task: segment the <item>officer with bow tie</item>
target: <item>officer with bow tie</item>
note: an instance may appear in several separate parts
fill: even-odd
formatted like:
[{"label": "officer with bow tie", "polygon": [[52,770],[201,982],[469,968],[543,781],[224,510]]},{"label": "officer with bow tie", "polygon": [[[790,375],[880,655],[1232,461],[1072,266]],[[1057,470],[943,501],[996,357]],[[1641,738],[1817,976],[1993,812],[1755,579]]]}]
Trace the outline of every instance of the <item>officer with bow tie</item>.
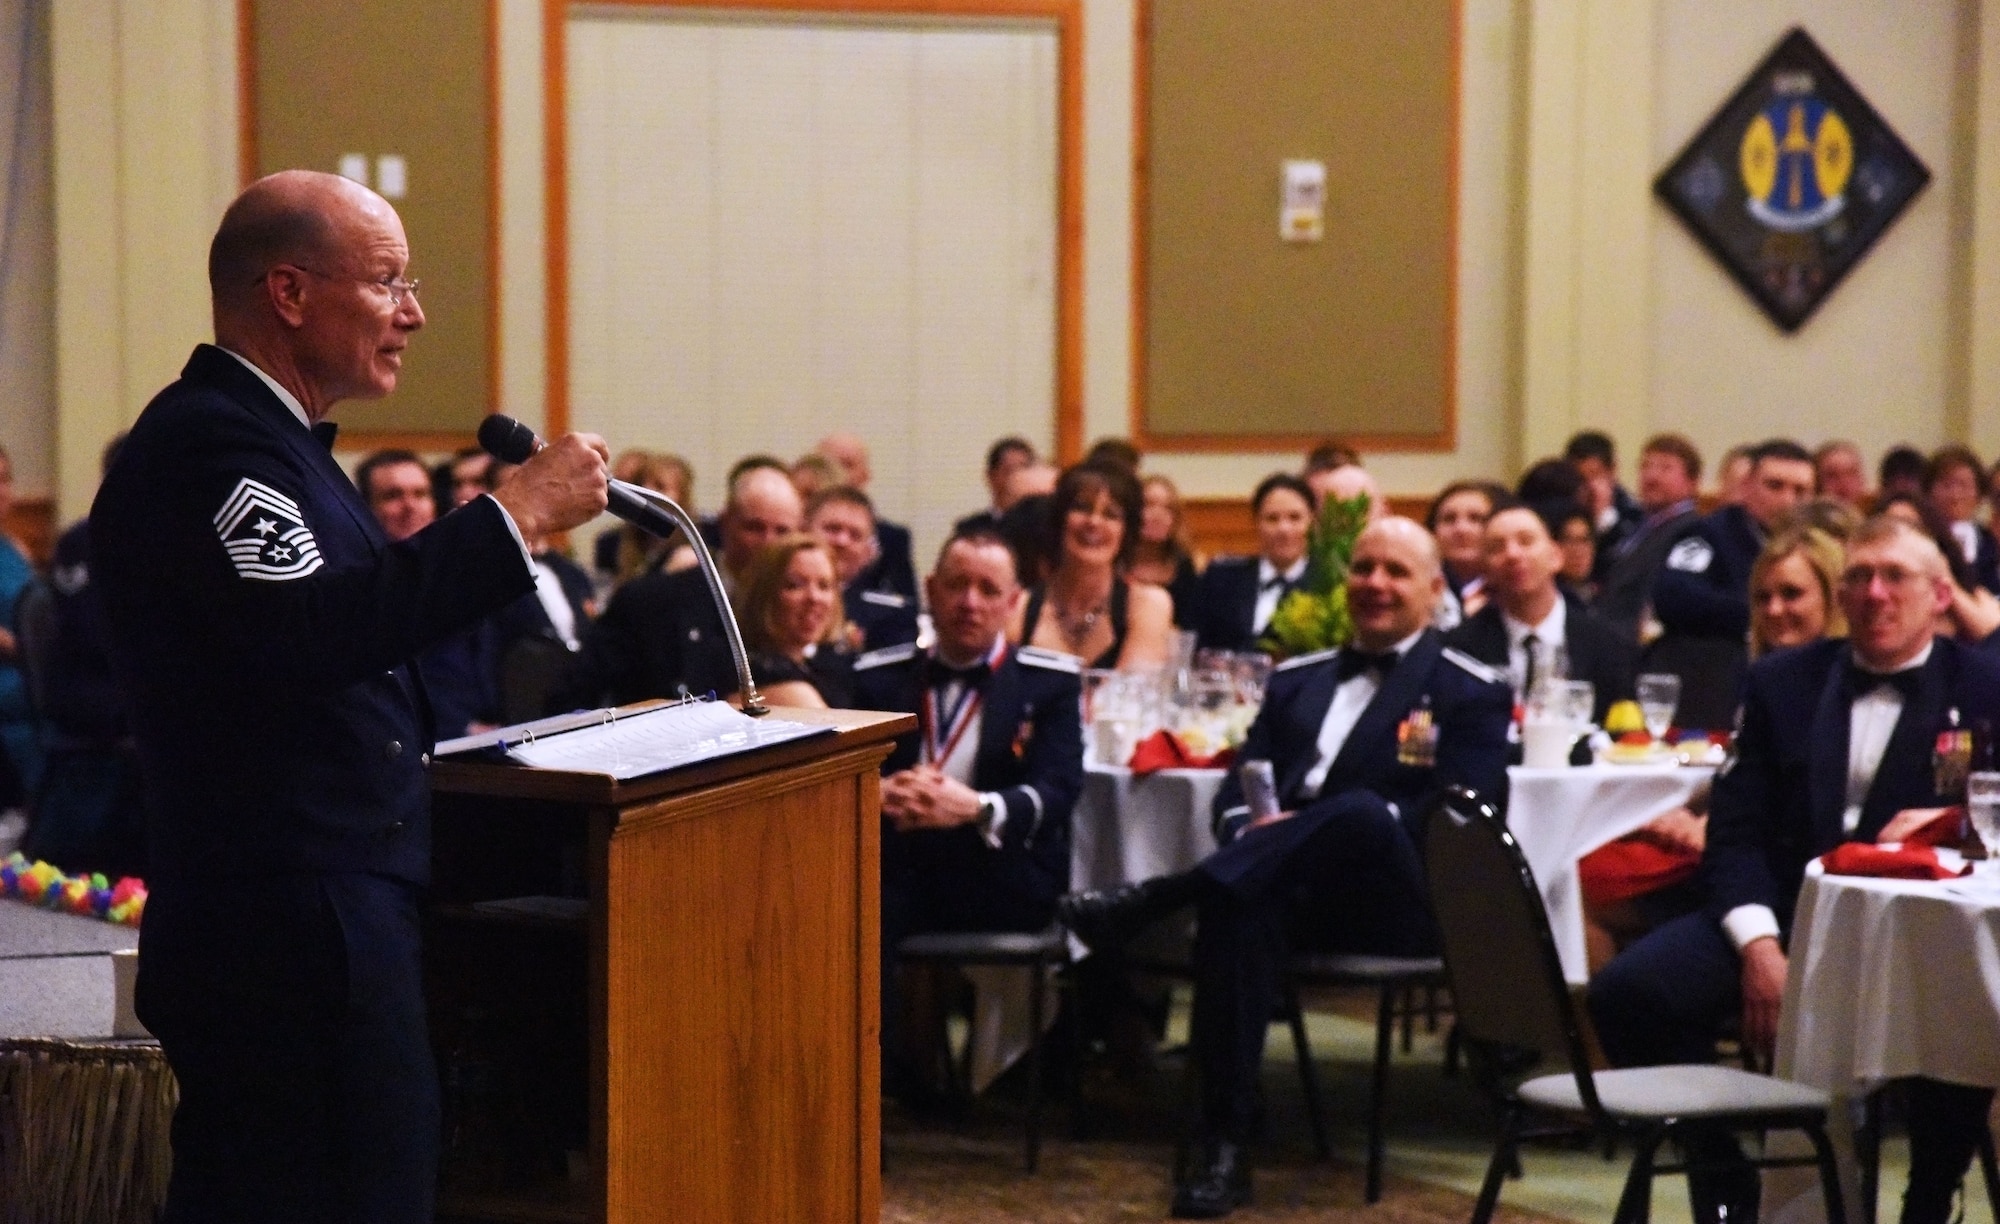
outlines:
[{"label": "officer with bow tie", "polygon": [[[1950,604],[1946,562],[1929,535],[1896,519],[1878,515],[1851,536],[1838,596],[1851,628],[1849,639],[1816,642],[1773,654],[1750,667],[1733,759],[1716,780],[1702,870],[1706,908],[1657,928],[1618,955],[1591,983],[1589,1003],[1605,1053],[1618,1067],[1709,1061],[1727,1019],[1740,1016],[1741,1039],[1768,1052],[1774,1042],[1788,969],[1787,946],[1793,912],[1808,862],[1845,841],[1874,842],[1892,819],[1959,801],[1974,728],[2000,718],[2000,660],[1932,633],[1937,618]],[[1911,1171],[1902,1217],[1905,1224],[1943,1224],[1986,1119],[1992,1090],[1915,1079],[1908,1081]],[[1729,1135],[1718,1131],[1689,1141],[1710,1169],[1689,1172],[1696,1221],[1755,1219],[1759,1183]]]},{"label": "officer with bow tie", "polygon": [[863,708],[917,713],[920,728],[900,740],[884,765],[882,875],[883,1018],[885,1051],[897,1052],[894,948],[907,935],[931,931],[1038,931],[1048,926],[1069,878],[1069,814],[1083,783],[1079,661],[1070,655],[1008,645],[1003,630],[1023,597],[1012,549],[994,529],[975,526],[954,534],[941,551],[927,588],[938,640],[928,653],[909,643],[864,654],[855,663],[856,704]]},{"label": "officer with bow tie", "polygon": [[1355,633],[1350,647],[1290,659],[1275,670],[1240,757],[1272,763],[1277,811],[1253,815],[1233,773],[1216,798],[1221,848],[1190,871],[1112,890],[1071,894],[1061,904],[1065,923],[1094,950],[1114,946],[1157,917],[1189,903],[1198,907],[1192,1048],[1203,1090],[1200,1142],[1176,1189],[1172,1213],[1181,1218],[1218,1218],[1249,1201],[1250,1175],[1245,1145],[1257,1113],[1258,1069],[1289,946],[1395,955],[1435,955],[1435,939],[1413,827],[1427,798],[1458,784],[1498,800],[1504,785],[1512,696],[1503,676],[1445,644],[1429,621],[1444,584],[1435,541],[1408,518],[1387,518],[1368,526],[1356,543],[1345,588]]}]

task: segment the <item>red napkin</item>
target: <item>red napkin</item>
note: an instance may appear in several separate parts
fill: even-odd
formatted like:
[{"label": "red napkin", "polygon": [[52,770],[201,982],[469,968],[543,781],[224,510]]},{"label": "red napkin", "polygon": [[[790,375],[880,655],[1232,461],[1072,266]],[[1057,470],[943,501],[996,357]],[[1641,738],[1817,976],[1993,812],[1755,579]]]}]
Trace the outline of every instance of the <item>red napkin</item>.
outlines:
[{"label": "red napkin", "polygon": [[1234,748],[1225,748],[1212,756],[1200,756],[1190,753],[1180,740],[1169,731],[1162,729],[1152,734],[1138,744],[1128,766],[1135,775],[1145,774],[1171,768],[1222,768],[1232,763],[1236,756]]},{"label": "red napkin", "polygon": [[1598,905],[1607,905],[1676,885],[1692,878],[1699,869],[1701,854],[1693,851],[1668,849],[1649,841],[1627,835],[1581,857],[1578,863],[1580,885],[1585,901]]},{"label": "red napkin", "polygon": [[1968,875],[1972,869],[1969,863],[1956,872],[1942,866],[1935,851],[1927,846],[1904,846],[1897,848],[1848,841],[1822,856],[1820,860],[1827,874],[1915,880],[1942,880]]}]

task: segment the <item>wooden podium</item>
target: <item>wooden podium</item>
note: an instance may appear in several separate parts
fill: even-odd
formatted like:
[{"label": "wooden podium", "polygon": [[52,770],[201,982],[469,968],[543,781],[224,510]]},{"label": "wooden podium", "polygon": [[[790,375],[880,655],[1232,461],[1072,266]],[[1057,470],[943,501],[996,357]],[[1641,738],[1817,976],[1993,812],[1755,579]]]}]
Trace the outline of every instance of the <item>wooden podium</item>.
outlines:
[{"label": "wooden podium", "polygon": [[875,1222],[879,1214],[879,768],[896,737],[915,726],[909,715],[783,709],[775,716],[833,726],[838,732],[621,784],[606,776],[440,760],[434,767],[435,877],[426,956],[433,1030],[443,1069],[446,1143],[438,1218],[455,1221]]}]

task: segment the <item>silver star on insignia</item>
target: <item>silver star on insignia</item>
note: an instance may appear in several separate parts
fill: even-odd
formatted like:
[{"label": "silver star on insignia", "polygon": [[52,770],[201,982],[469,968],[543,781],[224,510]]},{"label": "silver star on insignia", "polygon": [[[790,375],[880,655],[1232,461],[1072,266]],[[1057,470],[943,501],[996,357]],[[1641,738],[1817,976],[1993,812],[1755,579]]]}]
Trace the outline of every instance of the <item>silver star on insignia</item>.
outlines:
[{"label": "silver star on insignia", "polygon": [[252,530],[257,533],[268,537],[277,530],[277,522],[268,518],[260,518],[253,526]]},{"label": "silver star on insignia", "polygon": [[292,556],[292,551],[288,546],[280,544],[272,547],[271,552],[272,558],[277,561],[289,561]]}]

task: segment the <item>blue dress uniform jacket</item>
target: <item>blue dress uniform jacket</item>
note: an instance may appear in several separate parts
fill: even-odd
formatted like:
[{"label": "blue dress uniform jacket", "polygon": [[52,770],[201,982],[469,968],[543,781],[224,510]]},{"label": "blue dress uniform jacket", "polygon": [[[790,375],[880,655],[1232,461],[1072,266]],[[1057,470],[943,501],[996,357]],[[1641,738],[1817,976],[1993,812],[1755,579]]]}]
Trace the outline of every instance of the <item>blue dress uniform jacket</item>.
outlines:
[{"label": "blue dress uniform jacket", "polygon": [[1726,506],[1702,518],[1671,547],[1654,584],[1653,601],[1656,615],[1667,632],[1743,641],[1749,629],[1748,589],[1751,569],[1763,545],[1764,533],[1741,506]]},{"label": "blue dress uniform jacket", "polygon": [[1200,577],[1188,626],[1196,631],[1199,648],[1244,651],[1255,649],[1257,635],[1253,627],[1258,593],[1259,566],[1257,557],[1219,557],[1214,559]]},{"label": "blue dress uniform jacket", "polygon": [[607,607],[583,637],[580,650],[558,689],[551,712],[656,698],[674,698],[684,693],[725,695],[737,689],[737,678],[721,619],[699,568],[670,573],[654,572],[634,578],[614,592]]},{"label": "blue dress uniform jacket", "polygon": [[914,599],[896,592],[866,588],[858,580],[843,591],[843,611],[847,620],[861,632],[860,650],[868,652],[917,641],[919,635],[918,606]]},{"label": "blue dress uniform jacket", "polygon": [[[1483,664],[1447,647],[1441,634],[1427,629],[1385,679],[1335,757],[1319,791],[1321,798],[1356,789],[1372,791],[1407,819],[1426,801],[1450,785],[1464,785],[1499,804],[1504,798],[1507,761],[1507,728],[1512,716],[1512,697],[1507,685]],[[1246,736],[1238,760],[1272,760],[1281,801],[1289,811],[1302,805],[1302,783],[1317,759],[1319,733],[1339,683],[1336,673],[1337,650],[1291,660],[1273,671],[1263,705]],[[1411,765],[1398,761],[1397,728],[1422,703],[1428,703],[1440,732],[1435,767]],[[1245,814],[1240,782],[1233,770],[1217,793],[1214,809],[1218,822]]]},{"label": "blue dress uniform jacket", "polygon": [[91,516],[92,559],[118,673],[131,705],[151,816],[155,874],[240,873],[277,869],[372,872],[421,883],[429,874],[427,762],[432,730],[422,686],[404,662],[435,641],[531,589],[533,583],[498,504],[485,497],[392,546],[322,440],[303,426],[256,375],[229,354],[206,344],[142,413],[98,494]]},{"label": "blue dress uniform jacket", "polygon": [[[1079,672],[1048,652],[1011,650],[986,686],[971,786],[977,791],[998,793],[1006,806],[999,855],[1026,857],[1053,885],[1049,903],[1064,890],[1069,877],[1069,817],[1083,783]],[[856,704],[862,708],[917,713],[923,701],[925,657],[913,644],[862,655],[855,663]],[[884,776],[913,767],[919,762],[920,732],[901,737],[883,767]],[[967,826],[935,833],[888,836],[981,841],[976,829]]]}]

